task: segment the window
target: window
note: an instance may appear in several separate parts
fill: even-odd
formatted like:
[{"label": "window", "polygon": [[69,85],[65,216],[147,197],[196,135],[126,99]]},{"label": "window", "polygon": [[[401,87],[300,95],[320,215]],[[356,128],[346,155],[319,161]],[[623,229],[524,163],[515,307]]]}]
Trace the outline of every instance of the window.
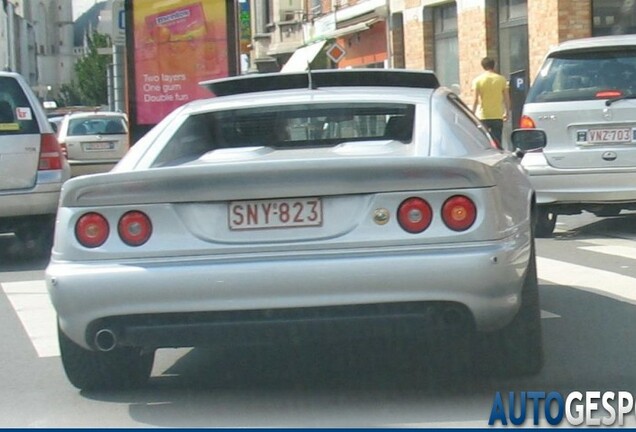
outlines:
[{"label": "window", "polygon": [[459,59],[458,46],[457,23],[457,8],[455,2],[444,6],[436,7],[433,12],[434,20],[435,44],[435,71],[441,84],[447,86],[459,86]]},{"label": "window", "polygon": [[557,54],[548,60],[537,77],[527,98],[528,102],[552,102],[606,99],[619,96],[629,96],[636,95],[636,50],[623,48],[601,50],[594,52],[589,51]]},{"label": "window", "polygon": [[[39,128],[30,104],[23,90],[16,80],[10,77],[0,77],[0,135],[32,134],[39,133]],[[24,118],[19,118],[22,112]]]},{"label": "window", "polygon": [[400,12],[391,14],[391,26],[392,56],[393,68],[405,68],[405,52],[404,45],[405,47],[404,35],[403,14]]},{"label": "window", "polygon": [[528,33],[527,18],[527,0],[499,0],[498,5],[499,27],[499,65],[498,70],[503,76],[508,77],[510,73],[522,70],[528,71],[529,65]]},{"label": "window", "polygon": [[385,140],[394,140],[406,143],[411,141],[414,127],[414,106],[406,104],[388,103],[362,103],[352,104],[323,103],[282,106],[268,106],[191,115],[175,133],[153,164],[154,167],[175,165],[194,161],[209,152],[220,149],[254,147],[268,147],[278,149],[286,149],[320,147],[332,147],[343,143]]},{"label": "window", "polygon": [[593,18],[592,25],[592,36],[601,36],[613,34],[636,34],[636,2],[632,1],[616,0],[593,0],[592,5]]},{"label": "window", "polygon": [[311,0],[310,6],[311,16],[318,16],[322,14],[322,0]]}]

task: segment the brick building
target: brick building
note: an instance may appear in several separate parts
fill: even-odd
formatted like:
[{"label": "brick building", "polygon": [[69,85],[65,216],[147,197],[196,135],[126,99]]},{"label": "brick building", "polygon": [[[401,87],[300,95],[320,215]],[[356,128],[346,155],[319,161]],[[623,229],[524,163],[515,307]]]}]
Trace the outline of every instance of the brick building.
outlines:
[{"label": "brick building", "polygon": [[[252,69],[262,71],[281,70],[292,56],[297,57],[295,64],[301,68],[311,63],[313,67],[390,67],[434,70],[444,85],[454,87],[466,101],[471,101],[471,80],[482,71],[480,61],[485,56],[493,57],[497,63],[497,69],[505,76],[517,71],[524,71],[529,81],[535,76],[549,47],[562,41],[584,37],[636,32],[636,0],[266,0],[251,0],[253,33]],[[330,61],[324,55],[335,43],[346,52],[337,62]]]},{"label": "brick building", "polygon": [[523,70],[531,80],[537,74],[543,58],[550,46],[570,39],[611,34],[636,33],[636,2],[631,0],[390,0],[394,66],[418,69],[430,69],[436,72],[443,84],[456,87],[465,100],[471,100],[471,80],[481,72],[480,60],[487,55],[496,59],[498,70],[506,77],[512,72]]}]

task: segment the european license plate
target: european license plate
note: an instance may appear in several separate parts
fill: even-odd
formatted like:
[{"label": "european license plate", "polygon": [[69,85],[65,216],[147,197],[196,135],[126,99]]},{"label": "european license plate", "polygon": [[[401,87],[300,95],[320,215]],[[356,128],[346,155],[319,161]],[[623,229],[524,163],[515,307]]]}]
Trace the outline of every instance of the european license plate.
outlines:
[{"label": "european license plate", "polygon": [[228,221],[230,230],[245,230],[321,226],[323,222],[322,203],[321,199],[317,197],[310,198],[296,198],[269,200],[237,201],[230,202],[228,208]]},{"label": "european license plate", "polygon": [[632,128],[614,128],[612,129],[592,129],[588,130],[583,141],[585,141],[590,144],[619,143],[629,143],[633,141],[633,135]]},{"label": "european license plate", "polygon": [[85,142],[87,143],[82,143],[82,148],[86,151],[106,151],[113,150],[116,143],[112,142]]}]

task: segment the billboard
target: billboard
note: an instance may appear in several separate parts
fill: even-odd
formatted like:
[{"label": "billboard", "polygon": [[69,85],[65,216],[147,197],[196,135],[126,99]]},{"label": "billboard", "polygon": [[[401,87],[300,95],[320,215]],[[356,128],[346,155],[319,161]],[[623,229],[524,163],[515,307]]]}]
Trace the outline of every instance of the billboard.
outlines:
[{"label": "billboard", "polygon": [[177,107],[193,100],[211,96],[211,92],[198,85],[200,81],[236,75],[238,70],[238,20],[235,2],[231,0],[126,0],[127,26],[128,105],[133,142]]}]

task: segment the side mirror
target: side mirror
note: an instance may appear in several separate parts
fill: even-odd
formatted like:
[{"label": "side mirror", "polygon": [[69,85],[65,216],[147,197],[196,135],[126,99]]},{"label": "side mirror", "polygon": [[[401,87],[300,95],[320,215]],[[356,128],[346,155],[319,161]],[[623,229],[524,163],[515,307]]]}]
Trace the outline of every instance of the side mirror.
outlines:
[{"label": "side mirror", "polygon": [[547,143],[547,137],[545,132],[540,129],[515,129],[511,135],[511,140],[512,146],[515,150],[521,156],[529,151],[541,149],[545,147]]}]

